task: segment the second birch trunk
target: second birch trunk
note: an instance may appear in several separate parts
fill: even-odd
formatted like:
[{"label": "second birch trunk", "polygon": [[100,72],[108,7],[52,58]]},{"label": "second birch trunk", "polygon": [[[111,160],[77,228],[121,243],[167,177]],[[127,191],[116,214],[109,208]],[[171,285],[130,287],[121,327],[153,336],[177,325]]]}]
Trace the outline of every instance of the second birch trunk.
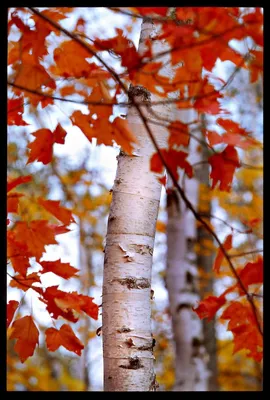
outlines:
[{"label": "second birch trunk", "polygon": [[[186,207],[185,203],[181,200],[177,191],[173,188],[167,195],[167,211],[168,215],[167,230],[167,261],[166,282],[168,290],[173,331],[175,346],[175,372],[176,376],[175,381],[174,391],[208,391],[207,381],[209,373],[206,366],[207,356],[203,342],[203,328],[202,323],[192,309],[200,299],[197,284],[197,261],[194,249],[194,245],[196,241],[196,222],[192,213]],[[198,196],[198,181],[194,178],[191,180],[185,180],[185,193],[192,204],[197,210]],[[189,152],[191,153],[192,164],[198,162],[200,157],[196,151],[197,142],[191,141]],[[187,123],[191,113],[186,110],[180,118],[181,121]]]}]

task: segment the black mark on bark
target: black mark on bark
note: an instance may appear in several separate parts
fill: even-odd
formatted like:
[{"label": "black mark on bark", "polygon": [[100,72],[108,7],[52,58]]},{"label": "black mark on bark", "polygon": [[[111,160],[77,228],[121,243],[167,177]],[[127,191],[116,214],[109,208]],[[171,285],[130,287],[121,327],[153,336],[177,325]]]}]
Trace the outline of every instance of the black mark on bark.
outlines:
[{"label": "black mark on bark", "polygon": [[116,331],[119,333],[127,333],[132,331],[133,330],[125,326],[122,326],[121,328]]},{"label": "black mark on bark", "polygon": [[178,306],[176,310],[178,312],[185,308],[190,309],[191,309],[192,305],[191,307],[191,304],[185,303],[183,303],[179,305]]},{"label": "black mark on bark", "polygon": [[134,357],[134,358],[131,357],[130,359],[129,357],[129,361],[128,365],[121,365],[118,367],[126,369],[132,369],[134,370],[138,369],[143,368],[143,365],[141,361],[138,357]]},{"label": "black mark on bark", "polygon": [[157,381],[156,380],[156,376],[155,373],[149,387],[149,391],[156,391],[159,387],[159,385]]},{"label": "black mark on bark", "polygon": [[143,255],[148,254],[153,255],[153,248],[151,246],[147,245],[140,245],[135,244],[128,246],[135,251],[137,253]]},{"label": "black mark on bark", "polygon": [[126,277],[128,278],[119,279],[115,279],[115,281],[118,281],[121,285],[129,287],[127,288],[129,289],[142,289],[149,288],[150,286],[150,282],[148,279],[144,278]]}]

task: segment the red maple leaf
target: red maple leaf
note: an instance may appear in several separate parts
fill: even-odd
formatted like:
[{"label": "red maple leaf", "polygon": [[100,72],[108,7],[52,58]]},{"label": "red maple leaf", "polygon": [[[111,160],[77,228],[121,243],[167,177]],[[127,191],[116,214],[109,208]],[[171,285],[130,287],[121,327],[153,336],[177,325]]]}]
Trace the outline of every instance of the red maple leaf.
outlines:
[{"label": "red maple leaf", "polygon": [[26,316],[19,319],[15,320],[11,326],[12,331],[9,339],[17,339],[14,349],[18,354],[22,363],[28,358],[33,355],[36,345],[38,344],[39,332],[31,316]]},{"label": "red maple leaf", "polygon": [[67,349],[67,350],[71,351],[80,356],[81,354],[81,350],[85,347],[75,335],[72,329],[69,325],[65,324],[61,326],[60,330],[53,328],[49,328],[45,331],[46,339],[46,343],[48,350],[53,352],[57,350],[61,345]]},{"label": "red maple leaf", "polygon": [[252,358],[259,362],[262,360],[263,355],[262,351],[263,343],[262,336],[259,331],[257,325],[253,312],[251,309],[250,304],[245,304],[235,301],[226,308],[220,318],[229,320],[228,326],[227,330],[229,330],[233,333],[234,337],[234,353],[240,350],[245,349],[249,350],[247,356]]},{"label": "red maple leaf", "polygon": [[186,147],[189,145],[190,139],[189,130],[188,125],[180,121],[173,121],[168,127],[168,129],[170,133],[170,135],[168,143],[170,147],[175,146],[173,145],[178,146],[182,145]]},{"label": "red maple leaf", "polygon": [[7,188],[7,192],[11,191],[12,189],[21,184],[26,183],[32,180],[32,176],[30,175],[26,175],[28,176],[21,176],[17,178],[13,179],[9,179],[8,181]]},{"label": "red maple leaf", "polygon": [[220,154],[215,154],[209,157],[209,163],[212,168],[210,176],[212,179],[212,190],[216,186],[219,181],[219,189],[222,191],[230,191],[235,170],[237,168],[241,165],[238,158],[238,154],[236,150],[233,146],[228,145],[223,152],[219,153]]},{"label": "red maple leaf", "polygon": [[25,195],[21,194],[22,193],[15,193],[13,192],[7,196],[7,212],[10,213],[18,213],[19,198]]},{"label": "red maple leaf", "polygon": [[[262,284],[263,282],[263,258],[260,255],[255,262],[250,262],[245,265],[243,269],[237,270],[239,277],[243,284],[246,288],[250,285],[255,284]],[[239,290],[242,292],[241,288],[239,286]]]},{"label": "red maple leaf", "polygon": [[45,200],[40,197],[38,200],[39,204],[40,204],[60,221],[65,225],[68,225],[72,223],[76,223],[72,215],[72,211],[68,209],[61,206],[60,205],[60,201],[49,200]]},{"label": "red maple leaf", "polygon": [[[217,273],[219,273],[221,265],[222,262],[224,258],[224,254],[220,247],[218,250],[218,252],[214,263],[213,270]],[[223,244],[224,249],[226,250],[230,250],[232,247],[232,236],[231,234],[227,236]]]},{"label": "red maple leaf", "polygon": [[144,15],[157,14],[165,17],[167,13],[168,7],[136,7],[140,14],[144,16]]},{"label": "red maple leaf", "polygon": [[[184,169],[186,174],[190,179],[193,175],[192,166],[186,160],[188,153],[184,152],[180,150],[179,151],[172,149],[166,150],[168,149],[160,149],[161,152],[167,165],[168,165],[176,179],[178,180],[179,176],[177,171],[178,167]],[[151,171],[159,173],[163,171],[164,167],[161,159],[158,153],[156,153],[151,157],[150,164]]]},{"label": "red maple leaf", "polygon": [[42,266],[43,270],[42,273],[52,272],[57,275],[60,276],[65,279],[68,279],[76,275],[76,274],[79,270],[73,267],[68,263],[62,263],[59,258],[59,260],[51,261],[41,261],[38,263]]},{"label": "red maple leaf", "polygon": [[88,315],[94,319],[98,319],[98,306],[92,302],[93,298],[87,296],[81,295],[76,292],[67,293],[58,289],[58,286],[47,287],[40,299],[47,305],[47,309],[51,316],[56,319],[61,316],[68,320],[72,322],[76,322],[79,318],[75,317],[73,310],[79,313],[84,312]]},{"label": "red maple leaf", "polygon": [[10,324],[19,305],[19,302],[14,300],[12,300],[8,302],[7,307],[7,314],[6,319],[7,319],[6,323],[6,327],[8,328]]},{"label": "red maple leaf", "polygon": [[209,296],[199,303],[198,307],[195,310],[193,307],[193,311],[195,311],[199,317],[200,319],[207,318],[209,322],[215,315],[218,310],[225,304],[226,300],[224,294],[218,297],[214,296]]},{"label": "red maple leaf", "polygon": [[18,97],[20,98],[13,99],[9,99],[8,102],[8,125],[14,125],[21,126],[30,125],[24,121],[22,117],[22,115],[24,111],[24,101],[22,97]]},{"label": "red maple leaf", "polygon": [[14,231],[14,237],[15,241],[21,245],[26,246],[29,257],[36,257],[38,261],[41,257],[45,249],[45,245],[54,244],[58,244],[55,239],[55,235],[52,229],[48,228],[48,221],[44,220],[34,220],[29,223],[20,221],[15,224]]},{"label": "red maple leaf", "polygon": [[129,69],[134,69],[139,67],[141,58],[138,53],[134,44],[129,39],[124,36],[122,29],[116,28],[117,36],[106,40],[96,39],[94,43],[97,48],[101,50],[113,50],[117,54],[121,56],[121,63],[123,67],[127,67]]},{"label": "red maple leaf", "polygon": [[31,288],[33,283],[39,282],[40,284],[40,278],[37,272],[34,272],[26,276],[20,275],[15,275],[10,284],[11,287],[16,287],[26,292],[27,290]]},{"label": "red maple leaf", "polygon": [[31,163],[36,160],[41,162],[46,165],[51,161],[53,153],[53,144],[55,143],[64,144],[64,140],[66,135],[66,131],[62,128],[59,123],[56,128],[53,132],[48,129],[40,129],[35,132],[31,133],[36,139],[27,146],[31,150],[28,159],[27,164]]}]

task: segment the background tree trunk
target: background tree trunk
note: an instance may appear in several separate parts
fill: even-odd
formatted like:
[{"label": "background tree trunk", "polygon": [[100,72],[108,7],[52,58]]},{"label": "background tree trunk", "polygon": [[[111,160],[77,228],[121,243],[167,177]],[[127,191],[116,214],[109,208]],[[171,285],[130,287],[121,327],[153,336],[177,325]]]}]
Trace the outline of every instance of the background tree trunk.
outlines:
[{"label": "background tree trunk", "polygon": [[[177,191],[173,189],[168,191],[167,198],[167,210],[168,214],[167,231],[167,263],[166,282],[168,290],[175,345],[175,382],[174,391],[207,391],[207,379],[209,374],[206,364],[207,356],[203,342],[203,330],[202,323],[192,309],[200,298],[197,285],[197,260],[194,245],[196,241],[196,222],[190,211],[186,209],[185,203],[181,200]],[[184,185],[185,190],[189,199],[195,208],[197,208],[198,196],[198,181],[194,178],[185,180]],[[200,156],[196,150],[198,143],[192,139],[190,145],[191,163],[194,164],[200,160]],[[187,123],[193,120],[191,111],[183,111],[177,113],[179,119],[183,122]]]},{"label": "background tree trunk", "polygon": [[[201,226],[199,226],[197,230],[197,242],[199,246],[199,252],[197,255],[197,261],[198,267],[203,268],[201,269],[209,275],[204,284],[200,286],[201,298],[203,299],[207,294],[215,292],[213,287],[214,281],[212,270],[213,268],[214,256],[211,244],[213,243],[212,235]],[[208,366],[210,372],[209,381],[209,391],[217,391],[218,387],[217,376],[218,376],[217,363],[217,351],[216,328],[216,322],[215,317],[208,322],[205,318],[203,321],[203,327],[205,346],[207,353],[209,357]],[[197,176],[201,185],[201,190],[199,190],[199,210],[210,223],[211,205],[211,201],[209,195],[210,191],[209,178],[209,164],[203,163],[197,170]],[[208,155],[208,150],[206,146],[202,146],[202,159],[207,161]],[[205,121],[203,116],[202,119],[202,129],[205,125]],[[200,139],[205,140],[202,134]]]},{"label": "background tree trunk", "polygon": [[[92,285],[91,286],[92,264],[92,252],[90,247],[85,243],[86,233],[85,233],[82,220],[80,220],[80,265],[81,277],[80,275],[81,283],[81,287],[82,293],[87,293],[90,297],[89,289]],[[83,319],[83,336],[82,341],[85,347],[82,353],[81,358],[81,379],[84,383],[85,391],[89,391],[91,386],[90,371],[90,352],[89,337],[89,333],[91,329],[91,320],[86,314]]]}]

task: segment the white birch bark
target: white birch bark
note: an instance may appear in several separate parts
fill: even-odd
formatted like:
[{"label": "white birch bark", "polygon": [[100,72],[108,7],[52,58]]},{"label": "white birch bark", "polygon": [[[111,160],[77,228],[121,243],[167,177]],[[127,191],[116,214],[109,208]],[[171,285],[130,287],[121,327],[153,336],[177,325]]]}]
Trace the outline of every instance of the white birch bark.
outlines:
[{"label": "white birch bark", "polygon": [[[108,223],[105,251],[102,309],[103,354],[104,360],[104,391],[156,391],[156,384],[153,363],[153,339],[151,333],[151,271],[156,222],[158,213],[161,190],[161,186],[155,173],[150,172],[150,158],[155,151],[140,117],[133,106],[128,113],[128,124],[137,137],[139,144],[131,157],[120,151],[116,176],[113,189],[113,194]],[[160,147],[165,147],[168,133],[165,128],[149,124]],[[142,27],[139,52],[143,51],[144,39],[150,37],[155,32],[154,25],[150,22],[144,22]],[[164,114],[164,109],[155,107],[155,112]],[[136,100],[142,100],[143,96],[137,95]]]},{"label": "white birch bark", "polygon": [[[175,189],[167,197],[167,210],[168,214],[167,231],[167,264],[166,281],[169,297],[170,307],[175,345],[175,372],[176,376],[175,381],[174,391],[206,391],[207,387],[208,371],[206,365],[207,359],[205,349],[203,345],[203,334],[202,323],[192,309],[200,298],[198,293],[196,281],[197,270],[196,263],[196,255],[194,251],[194,244],[196,240],[196,222],[192,213],[186,206]],[[194,207],[197,208],[198,196],[198,181],[194,178],[190,180],[186,178],[184,189],[188,198]],[[190,153],[189,159],[192,165],[199,161],[200,157],[196,150],[198,143],[191,139],[189,151]],[[192,111],[182,110],[177,113],[177,118],[186,123],[192,121]]]}]

